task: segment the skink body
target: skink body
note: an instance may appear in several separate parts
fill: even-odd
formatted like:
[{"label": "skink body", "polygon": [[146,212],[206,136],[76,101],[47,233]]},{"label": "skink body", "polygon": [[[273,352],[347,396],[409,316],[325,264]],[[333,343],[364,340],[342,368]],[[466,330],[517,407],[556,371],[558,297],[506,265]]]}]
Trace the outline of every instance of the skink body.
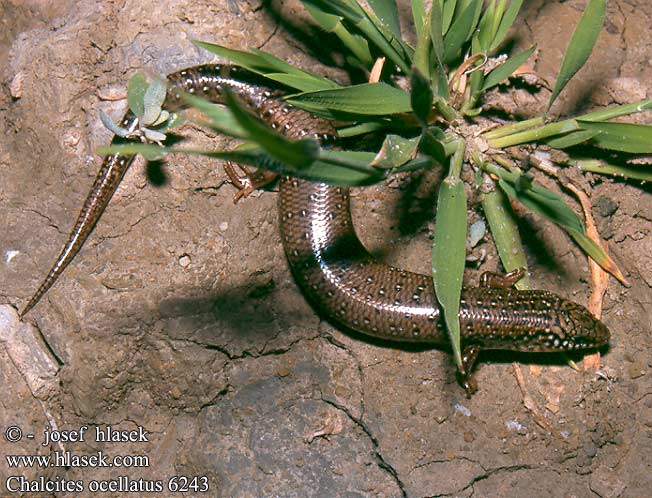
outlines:
[{"label": "skink body", "polygon": [[[328,318],[351,329],[370,335],[397,341],[422,342],[444,345],[447,340],[431,278],[389,266],[373,258],[362,245],[353,228],[350,212],[348,189],[284,177],[280,184],[279,203],[281,236],[288,261],[296,280],[310,301]],[[519,291],[512,288],[477,287],[464,289],[460,309],[462,344],[468,348],[500,349],[541,352],[566,351],[599,347],[609,342],[609,330],[584,307],[547,291]],[[173,73],[168,78],[170,84],[164,107],[171,112],[185,107],[181,92],[188,92],[218,103],[223,102],[226,88],[232,92],[255,113],[276,129],[293,138],[313,136],[322,141],[335,139],[335,131],[328,121],[315,117],[282,101],[278,92],[266,87],[258,76],[236,66],[204,65]],[[42,284],[23,310],[22,316],[37,303],[71,261],[91,232],[118,186],[134,157],[116,154],[105,159],[65,247]],[[129,112],[122,121],[122,127],[130,127],[136,118]]]}]

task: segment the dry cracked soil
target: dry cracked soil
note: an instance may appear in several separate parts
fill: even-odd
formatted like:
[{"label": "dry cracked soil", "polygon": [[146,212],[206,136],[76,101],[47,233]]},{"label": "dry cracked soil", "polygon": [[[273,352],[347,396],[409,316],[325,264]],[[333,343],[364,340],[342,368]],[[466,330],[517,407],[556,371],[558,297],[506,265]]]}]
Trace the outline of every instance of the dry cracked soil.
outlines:
[{"label": "dry cracked soil", "polygon": [[[310,30],[297,3],[256,0],[29,1],[1,0],[0,5],[0,329],[0,496],[176,496],[174,485],[197,484],[182,496],[231,497],[415,497],[447,496],[497,498],[552,497],[652,497],[652,358],[649,348],[652,318],[652,198],[649,185],[568,172],[589,194],[598,228],[632,285],[628,289],[612,279],[605,297],[603,318],[614,334],[600,371],[574,372],[559,358],[529,358],[507,354],[485,355],[477,373],[480,391],[469,400],[455,382],[451,358],[442,350],[404,348],[347,334],[320,320],[295,286],[285,260],[277,229],[276,192],[265,191],[234,206],[232,189],[218,162],[178,156],[161,164],[134,163],[84,249],[23,325],[17,322],[16,310],[28,300],[63,244],[100,163],[95,149],[111,139],[97,116],[100,109],[117,120],[125,110],[126,81],[137,69],[155,75],[215,59],[191,43],[196,38],[239,48],[260,47],[298,65],[344,81],[330,38]],[[652,96],[652,4],[645,0],[611,0],[606,25],[593,56],[552,110],[563,115]],[[433,198],[438,179],[436,173],[403,178],[354,192],[356,226],[366,244],[384,260],[415,271],[428,272]],[[521,212],[535,287],[550,289],[586,304],[590,290],[588,262],[561,230]],[[512,38],[518,47],[538,43],[534,68],[552,82],[567,42],[586,2],[529,0]],[[13,465],[7,455],[99,457],[115,465]],[[523,89],[505,89],[494,97],[515,114],[526,116],[541,105],[541,97]],[[25,482],[67,482],[84,489],[67,493],[10,492],[22,476]],[[229,140],[186,124],[179,133],[199,146],[228,147]],[[480,270],[500,268],[489,236],[472,252],[485,258],[467,276],[473,282]],[[108,425],[129,441],[98,441]],[[108,486],[142,486],[151,492],[100,491]],[[510,362],[521,361],[522,388]],[[650,115],[635,118],[650,123]]]}]

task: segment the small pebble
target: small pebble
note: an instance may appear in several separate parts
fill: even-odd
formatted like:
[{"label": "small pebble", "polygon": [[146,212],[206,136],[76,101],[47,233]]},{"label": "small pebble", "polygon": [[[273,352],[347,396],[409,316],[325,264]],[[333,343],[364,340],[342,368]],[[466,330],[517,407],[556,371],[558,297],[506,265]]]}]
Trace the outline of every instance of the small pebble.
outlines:
[{"label": "small pebble", "polygon": [[191,259],[186,253],[179,258],[179,262],[180,266],[185,268],[185,267],[189,266],[191,262]]},{"label": "small pebble", "polygon": [[227,230],[229,226],[228,223],[229,222],[221,222],[219,225],[219,230],[223,232]]},{"label": "small pebble", "polygon": [[10,91],[10,95],[16,100],[21,98],[22,94],[23,82],[25,74],[22,72],[18,72],[11,81],[9,89]]},{"label": "small pebble", "polygon": [[600,216],[604,217],[608,217],[612,215],[617,211],[619,206],[610,198],[605,196],[601,196],[597,202],[597,208]]},{"label": "small pebble", "polygon": [[469,417],[471,416],[471,411],[466,407],[458,403],[455,403],[453,407],[454,407],[455,411],[456,411],[464,416]]},{"label": "small pebble", "polygon": [[13,258],[19,254],[20,252],[21,251],[13,250],[8,250],[7,252],[6,250],[6,255],[5,260],[7,264],[9,264]]}]

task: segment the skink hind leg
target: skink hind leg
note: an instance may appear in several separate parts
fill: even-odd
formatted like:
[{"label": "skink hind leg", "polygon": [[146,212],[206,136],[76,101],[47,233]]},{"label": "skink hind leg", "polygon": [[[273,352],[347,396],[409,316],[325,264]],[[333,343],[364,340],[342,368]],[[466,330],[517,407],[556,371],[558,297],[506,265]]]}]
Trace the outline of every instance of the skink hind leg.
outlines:
[{"label": "skink hind leg", "polygon": [[505,274],[487,271],[482,273],[479,284],[480,287],[502,289],[510,289],[520,280],[525,276],[525,268],[520,268]]},{"label": "skink hind leg", "polygon": [[236,204],[240,199],[248,196],[256,190],[264,187],[272,183],[278,179],[278,174],[268,171],[260,169],[250,170],[245,166],[227,161],[224,165],[224,169],[231,182],[238,190],[233,200]]}]

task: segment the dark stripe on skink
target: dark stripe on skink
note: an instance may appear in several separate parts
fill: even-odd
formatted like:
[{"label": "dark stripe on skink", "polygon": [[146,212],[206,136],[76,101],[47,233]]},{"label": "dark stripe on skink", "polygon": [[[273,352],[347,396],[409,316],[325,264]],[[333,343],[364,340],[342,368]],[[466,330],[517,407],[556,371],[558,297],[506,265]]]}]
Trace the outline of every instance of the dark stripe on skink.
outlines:
[{"label": "dark stripe on skink", "polygon": [[[292,272],[304,292],[325,316],[347,327],[369,335],[400,341],[425,342],[443,345],[447,341],[431,278],[391,267],[376,260],[367,252],[355,234],[351,220],[348,189],[294,179],[284,178],[281,182],[279,198],[281,236]],[[609,330],[582,306],[546,291],[526,291],[482,287],[464,289],[460,311],[462,341],[464,345],[476,345],[482,348],[527,351],[568,351],[602,346],[609,341]],[[183,70],[169,76],[170,84],[165,105],[170,112],[184,107],[179,90],[195,94],[217,102],[223,102],[224,89],[228,88],[259,116],[291,138],[313,135],[321,139],[334,138],[335,132],[330,123],[284,103],[277,92],[263,86],[259,77],[245,70],[229,66],[208,65]],[[21,314],[26,313],[55,281],[80,248],[98,220],[133,158],[115,155],[105,160],[66,247],[41,286]],[[128,113],[122,126],[129,126],[134,118]]]}]

